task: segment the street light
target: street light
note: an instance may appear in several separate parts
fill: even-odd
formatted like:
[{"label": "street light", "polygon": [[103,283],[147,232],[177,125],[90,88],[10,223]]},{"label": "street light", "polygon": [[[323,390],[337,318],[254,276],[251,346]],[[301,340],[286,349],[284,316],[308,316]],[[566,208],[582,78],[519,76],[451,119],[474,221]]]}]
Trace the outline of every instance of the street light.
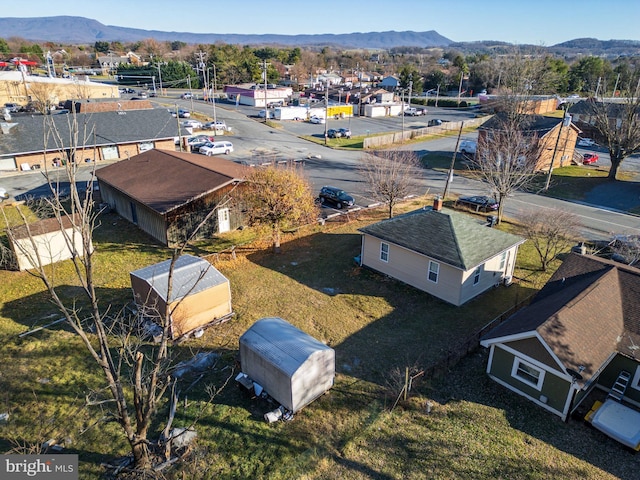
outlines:
[{"label": "street light", "polygon": [[[215,130],[217,124],[216,107],[215,99],[217,87],[216,82],[216,67],[215,63],[212,63],[213,67],[213,85],[212,100],[213,110],[214,124],[214,128]],[[266,105],[265,107],[265,113],[266,111]]]}]

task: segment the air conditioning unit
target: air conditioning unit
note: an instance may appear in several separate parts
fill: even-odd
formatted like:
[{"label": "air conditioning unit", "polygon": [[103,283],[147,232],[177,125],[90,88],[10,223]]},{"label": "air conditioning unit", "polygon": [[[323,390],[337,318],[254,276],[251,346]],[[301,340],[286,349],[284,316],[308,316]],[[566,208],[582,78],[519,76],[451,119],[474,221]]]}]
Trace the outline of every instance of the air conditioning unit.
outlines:
[{"label": "air conditioning unit", "polygon": [[503,279],[503,283],[505,286],[509,286],[511,285],[513,280],[512,276],[505,276]]}]

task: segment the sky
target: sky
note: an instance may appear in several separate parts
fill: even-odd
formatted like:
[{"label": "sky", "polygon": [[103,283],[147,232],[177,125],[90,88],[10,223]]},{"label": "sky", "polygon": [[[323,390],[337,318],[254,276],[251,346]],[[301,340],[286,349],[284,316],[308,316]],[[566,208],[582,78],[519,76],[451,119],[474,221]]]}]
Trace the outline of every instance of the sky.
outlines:
[{"label": "sky", "polygon": [[68,15],[90,18],[106,25],[153,30],[199,33],[276,34],[294,35],[305,34],[399,31],[435,31],[454,42],[488,40],[496,40],[517,44],[530,44],[548,46],[577,38],[640,40],[640,0],[436,0],[333,0],[311,1],[275,0],[240,0],[236,2],[219,0],[120,0],[98,1],[76,0],[31,0],[23,2],[5,0],[0,11],[0,17],[38,17]]}]

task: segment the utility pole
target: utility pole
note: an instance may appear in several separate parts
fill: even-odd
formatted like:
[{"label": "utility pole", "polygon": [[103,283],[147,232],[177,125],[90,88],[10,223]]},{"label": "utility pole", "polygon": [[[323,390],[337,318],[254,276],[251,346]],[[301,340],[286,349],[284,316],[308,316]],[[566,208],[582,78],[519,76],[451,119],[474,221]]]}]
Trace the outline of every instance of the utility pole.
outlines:
[{"label": "utility pole", "polygon": [[401,106],[402,126],[402,134],[401,141],[404,142],[405,122],[405,114],[404,93],[404,89],[401,89]]},{"label": "utility pole", "polygon": [[213,83],[212,102],[213,106],[214,126],[217,122],[216,109],[215,97],[217,88],[216,81],[216,66],[214,62],[213,65],[213,71],[214,75],[213,79]]},{"label": "utility pole", "polygon": [[454,167],[461,136],[463,129],[464,125],[464,121],[461,123],[459,132],[457,138],[456,145],[454,150],[450,167],[447,177],[444,191],[442,199],[445,200],[449,190],[449,186],[453,178]]},{"label": "utility pole", "polygon": [[267,94],[267,64],[266,59],[263,60],[264,70],[264,98],[265,118],[265,122],[267,122],[269,118],[269,112],[267,106],[268,101]]},{"label": "utility pole", "polygon": [[325,84],[325,117],[325,121],[324,142],[325,146],[327,145],[328,141],[328,101],[329,85],[329,81],[327,80]]}]

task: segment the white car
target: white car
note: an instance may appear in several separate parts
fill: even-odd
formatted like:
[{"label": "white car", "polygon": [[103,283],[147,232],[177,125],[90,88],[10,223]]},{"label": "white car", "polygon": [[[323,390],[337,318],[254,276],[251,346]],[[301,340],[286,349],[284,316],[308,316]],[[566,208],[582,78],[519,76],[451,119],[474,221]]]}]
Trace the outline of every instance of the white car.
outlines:
[{"label": "white car", "polygon": [[211,142],[207,143],[199,148],[199,153],[209,156],[217,154],[228,154],[234,151],[232,143],[227,141],[220,141],[218,142]]},{"label": "white car", "polygon": [[9,198],[9,195],[5,188],[1,187],[0,188],[0,202],[2,202],[4,200]]},{"label": "white car", "polygon": [[203,125],[202,123],[196,120],[186,120],[182,122],[181,122],[183,127],[189,128],[202,129]]},{"label": "white car", "polygon": [[223,121],[218,121],[214,122],[208,122],[204,124],[203,128],[210,130],[221,130],[226,131],[227,129],[226,123]]},{"label": "white car", "polygon": [[311,116],[309,120],[311,122],[309,123],[318,124],[325,124],[325,119],[322,117],[315,116]]},{"label": "white car", "polygon": [[577,144],[578,146],[583,147],[589,147],[596,146],[596,142],[593,139],[589,138],[579,138]]}]

